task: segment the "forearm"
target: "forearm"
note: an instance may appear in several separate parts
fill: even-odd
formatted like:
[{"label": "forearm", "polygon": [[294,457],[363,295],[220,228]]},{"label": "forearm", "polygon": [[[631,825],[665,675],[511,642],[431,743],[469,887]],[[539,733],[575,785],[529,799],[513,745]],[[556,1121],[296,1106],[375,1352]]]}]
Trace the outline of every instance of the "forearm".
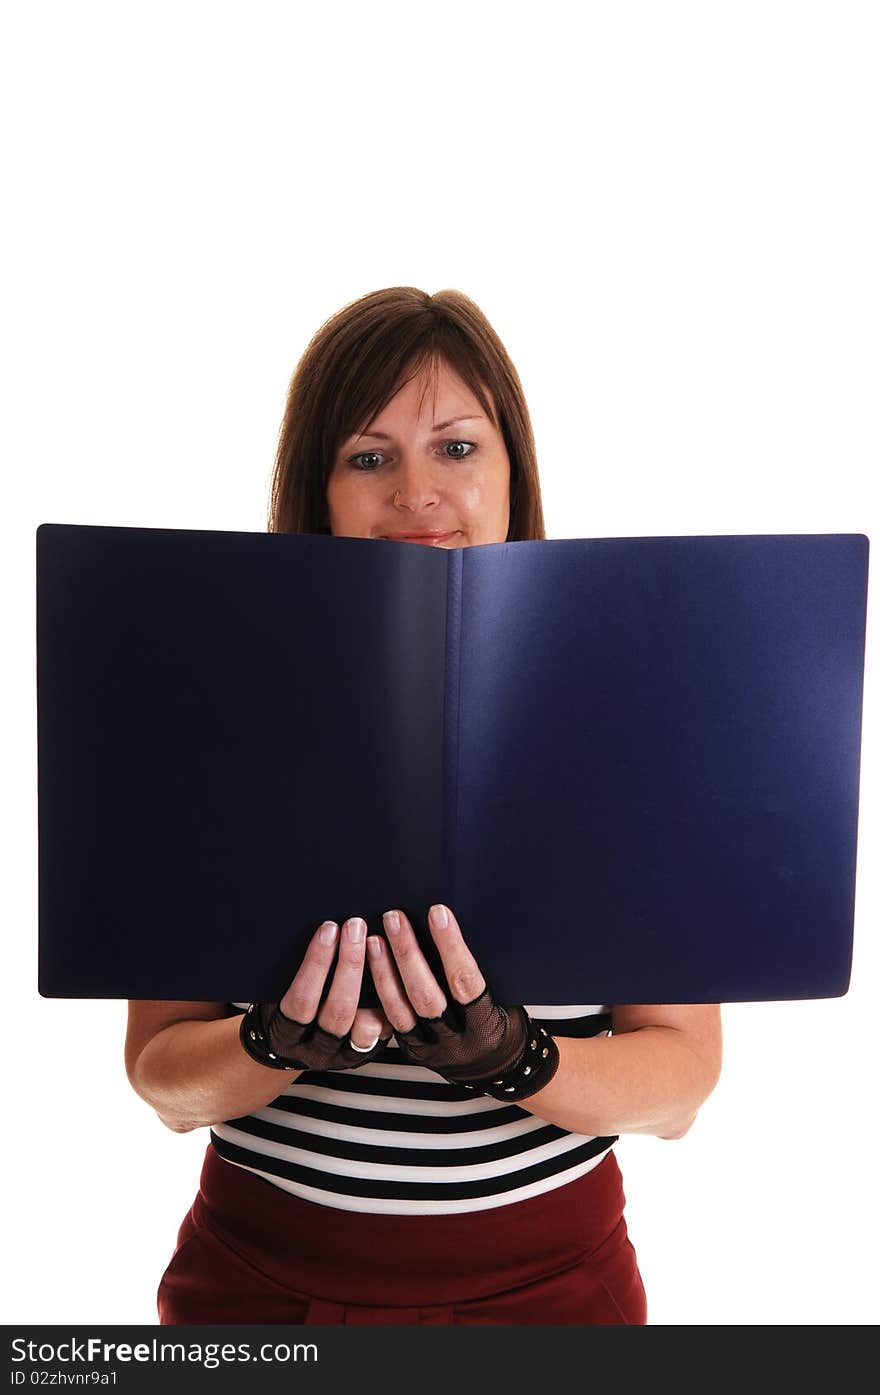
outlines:
[{"label": "forearm", "polygon": [[718,1069],[691,1050],[682,1031],[658,1025],[607,1037],[580,1039],[556,1037],[561,1060],[555,1076],[544,1089],[522,1102],[522,1107],[539,1117],[575,1132],[597,1137],[639,1132],[669,1138],[681,1136],[718,1081]]},{"label": "forearm", "polygon": [[154,1108],[164,1124],[180,1133],[251,1113],[273,1101],[302,1072],[278,1070],[260,1065],[245,1052],[239,1040],[240,1016],[208,1021],[189,1020],[173,1023],[156,1034],[142,1050],[128,1077],[137,1093]]}]

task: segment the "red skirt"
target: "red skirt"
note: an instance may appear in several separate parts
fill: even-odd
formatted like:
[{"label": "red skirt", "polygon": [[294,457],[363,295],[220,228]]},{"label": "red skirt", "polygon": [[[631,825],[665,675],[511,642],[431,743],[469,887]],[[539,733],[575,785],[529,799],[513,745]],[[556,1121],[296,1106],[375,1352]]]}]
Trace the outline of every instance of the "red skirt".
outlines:
[{"label": "red skirt", "polygon": [[158,1288],[158,1311],[160,1324],[278,1324],[635,1325],[647,1322],[645,1293],[623,1215],[625,1202],[620,1171],[613,1152],[584,1176],[539,1196],[492,1209],[447,1215],[382,1215],[341,1210],[300,1199],[224,1159],[209,1144],[195,1201],[180,1226],[177,1246]]}]

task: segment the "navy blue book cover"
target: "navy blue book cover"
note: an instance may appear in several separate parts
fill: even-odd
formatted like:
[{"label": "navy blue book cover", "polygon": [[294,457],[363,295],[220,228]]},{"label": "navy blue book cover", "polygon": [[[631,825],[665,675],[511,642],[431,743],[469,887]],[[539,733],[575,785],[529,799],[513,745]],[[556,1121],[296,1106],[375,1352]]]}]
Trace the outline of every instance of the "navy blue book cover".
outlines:
[{"label": "navy blue book cover", "polygon": [[361,915],[380,934],[382,910],[402,906],[422,933],[433,901],[449,903],[497,996],[508,1003],[703,1002],[840,996],[848,988],[852,954],[868,543],[862,535],[766,535],[529,541],[447,550],[373,539],[42,524],[37,533],[37,621],[40,993],[49,996],[245,1001],[279,999],[319,921]]}]

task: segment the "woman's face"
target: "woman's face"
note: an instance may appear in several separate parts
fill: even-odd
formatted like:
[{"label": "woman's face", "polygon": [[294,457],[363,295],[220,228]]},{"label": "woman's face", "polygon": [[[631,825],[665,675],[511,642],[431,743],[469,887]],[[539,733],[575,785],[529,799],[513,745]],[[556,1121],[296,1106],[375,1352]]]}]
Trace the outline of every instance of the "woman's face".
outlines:
[{"label": "woman's face", "polygon": [[414,541],[449,548],[506,541],[509,522],[510,462],[502,437],[464,381],[442,360],[434,374],[428,367],[401,386],[360,435],[347,438],[338,448],[327,483],[327,510],[333,535]]}]

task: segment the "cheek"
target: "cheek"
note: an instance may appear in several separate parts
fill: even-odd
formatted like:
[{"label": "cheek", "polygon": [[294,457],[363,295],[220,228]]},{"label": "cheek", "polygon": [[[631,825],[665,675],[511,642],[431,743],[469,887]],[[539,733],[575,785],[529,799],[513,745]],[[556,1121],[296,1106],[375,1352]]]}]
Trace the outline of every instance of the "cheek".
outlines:
[{"label": "cheek", "polygon": [[477,478],[461,483],[457,495],[457,502],[458,510],[463,518],[474,518],[484,512],[492,491],[487,486],[486,481]]},{"label": "cheek", "polygon": [[461,508],[473,513],[497,512],[507,505],[509,500],[509,466],[499,465],[491,469],[475,472],[473,476],[461,482],[459,500]]},{"label": "cheek", "polygon": [[472,543],[503,541],[509,526],[509,486],[507,477],[484,477],[463,483],[457,496],[456,505],[458,515],[469,534]]},{"label": "cheek", "polygon": [[351,486],[353,482],[331,475],[326,488],[326,503],[328,512],[332,521],[338,524],[344,524],[349,521],[358,519],[364,513],[364,500],[361,491]]},{"label": "cheek", "polygon": [[509,466],[505,463],[474,477],[469,483],[468,491],[468,505],[474,509],[495,515],[504,511],[509,505]]}]

